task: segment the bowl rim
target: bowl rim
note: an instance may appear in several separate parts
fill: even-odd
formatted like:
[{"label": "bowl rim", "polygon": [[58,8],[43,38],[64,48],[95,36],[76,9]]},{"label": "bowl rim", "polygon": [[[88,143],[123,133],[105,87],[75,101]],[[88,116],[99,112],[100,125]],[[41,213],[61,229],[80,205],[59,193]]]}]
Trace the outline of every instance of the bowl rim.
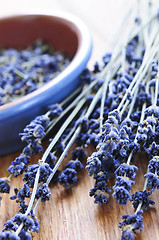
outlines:
[{"label": "bowl rim", "polygon": [[45,84],[43,86],[32,92],[13,101],[0,106],[0,114],[4,111],[16,106],[16,105],[21,104],[28,101],[28,100],[32,99],[40,94],[41,94],[58,83],[63,79],[71,72],[77,68],[84,59],[88,53],[88,49],[92,48],[92,39],[89,31],[87,27],[82,20],[72,14],[63,11],[47,12],[48,13],[41,11],[36,12],[34,11],[35,12],[21,13],[11,14],[0,17],[0,22],[3,21],[14,18],[21,18],[26,16],[29,17],[37,16],[38,17],[43,17],[45,16],[53,18],[62,19],[62,21],[69,25],[71,25],[74,29],[78,39],[78,44],[76,52],[73,58],[66,68],[58,75],[52,80]]}]

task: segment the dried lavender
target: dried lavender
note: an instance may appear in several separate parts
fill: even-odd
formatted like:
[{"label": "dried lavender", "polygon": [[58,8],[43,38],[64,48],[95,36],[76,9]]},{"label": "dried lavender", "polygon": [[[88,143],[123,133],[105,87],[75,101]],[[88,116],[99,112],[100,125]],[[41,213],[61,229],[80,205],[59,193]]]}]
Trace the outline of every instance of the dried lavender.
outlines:
[{"label": "dried lavender", "polygon": [[[125,205],[129,199],[131,201],[136,212],[132,215],[127,214],[122,216],[123,222],[119,225],[122,230],[122,235],[121,239],[127,239],[134,240],[136,230],[142,231],[143,227],[143,219],[142,214],[144,210],[148,210],[155,203],[150,197],[151,193],[157,188],[159,188],[158,175],[158,152],[159,148],[158,137],[158,73],[158,61],[156,61],[158,53],[158,45],[159,41],[157,13],[152,11],[151,17],[146,19],[140,17],[140,21],[136,21],[131,24],[132,28],[126,32],[124,41],[119,41],[113,52],[104,56],[102,64],[96,62],[92,72],[87,69],[83,73],[82,77],[84,84],[82,92],[65,108],[65,101],[61,104],[51,106],[50,110],[44,115],[37,118],[26,127],[21,135],[22,140],[26,141],[27,145],[26,149],[24,148],[22,155],[15,160],[8,169],[11,174],[8,178],[0,179],[0,188],[2,193],[8,193],[10,187],[8,183],[13,175],[16,177],[23,172],[23,179],[24,183],[21,189],[15,189],[15,195],[11,197],[19,204],[19,212],[10,220],[5,223],[4,228],[0,236],[3,239],[31,239],[30,232],[39,232],[39,226],[35,214],[40,201],[44,202],[49,201],[51,193],[49,187],[50,183],[57,173],[56,180],[66,188],[70,187],[74,187],[77,181],[77,174],[83,167],[83,163],[86,158],[85,148],[91,144],[98,150],[88,157],[86,169],[88,170],[88,174],[94,178],[95,182],[94,186],[90,191],[90,196],[94,196],[94,202],[99,204],[108,203],[111,193],[120,204]],[[135,155],[142,150],[146,151],[150,159],[148,166],[148,170],[145,176],[145,184],[142,191],[131,194],[132,189],[138,169],[135,165]],[[37,153],[43,151],[41,142],[44,137],[68,111],[69,115],[55,136],[50,140],[50,144],[37,164],[29,165],[29,161],[31,153]],[[76,145],[72,153],[71,160],[66,164],[63,171],[58,172],[58,168],[66,156],[73,143]],[[116,181],[114,186],[111,186],[111,177]],[[147,33],[150,37],[148,42]],[[30,199],[29,204],[27,199]],[[152,29],[150,32],[150,25]]]},{"label": "dried lavender", "polygon": [[50,45],[41,40],[37,40],[37,41],[25,49],[12,49],[14,48],[4,49],[5,48],[0,49],[0,80],[1,78],[0,85],[0,105],[2,105],[15,100],[32,92],[39,88],[54,78],[62,71],[67,67],[70,61],[68,57],[63,54],[65,53],[55,51]]}]

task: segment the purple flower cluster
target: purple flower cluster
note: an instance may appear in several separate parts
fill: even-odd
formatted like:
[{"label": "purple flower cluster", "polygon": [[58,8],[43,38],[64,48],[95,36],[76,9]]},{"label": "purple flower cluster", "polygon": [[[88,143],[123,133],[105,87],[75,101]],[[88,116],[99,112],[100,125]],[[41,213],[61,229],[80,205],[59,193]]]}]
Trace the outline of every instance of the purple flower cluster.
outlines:
[{"label": "purple flower cluster", "polygon": [[114,186],[113,185],[114,194],[113,192],[113,196],[121,205],[125,205],[127,204],[127,200],[132,200],[132,198],[130,192],[131,189],[133,184],[136,182],[132,181],[135,179],[136,173],[136,172],[138,169],[137,167],[133,165],[129,165],[125,163],[122,164],[121,163],[114,173],[116,178],[116,182]]},{"label": "purple flower cluster", "polygon": [[117,112],[112,111],[109,115],[107,121],[103,125],[102,132],[99,136],[99,143],[97,147],[98,151],[93,153],[87,160],[87,164],[86,168],[88,171],[89,175],[94,177],[93,178],[95,179],[95,183],[94,188],[90,190],[90,196],[94,196],[95,200],[95,203],[97,203],[101,205],[103,203],[108,203],[109,194],[111,191],[108,186],[108,181],[110,178],[115,168],[115,164],[117,164],[114,158],[113,153],[113,152],[116,147],[118,140],[119,142],[119,137],[118,124],[120,117]]},{"label": "purple flower cluster", "polygon": [[10,191],[10,186],[8,182],[7,178],[0,178],[0,193],[9,193]]},{"label": "purple flower cluster", "polygon": [[132,215],[124,215],[122,216],[123,222],[119,224],[119,227],[122,228],[122,235],[121,240],[125,240],[129,239],[130,240],[134,240],[134,234],[136,230],[138,230],[142,231],[143,225],[143,217],[140,215],[144,212],[141,210],[136,213]]},{"label": "purple flower cluster", "polygon": [[142,209],[147,211],[148,209],[149,211],[150,205],[154,205],[155,203],[154,201],[149,198],[149,196],[151,193],[151,192],[144,190],[145,191],[133,193],[132,196],[133,205],[134,209],[138,209],[136,208],[140,205],[138,204],[141,204],[141,207]]},{"label": "purple flower cluster", "polygon": [[51,196],[51,192],[46,183],[45,183],[40,187],[39,187],[36,193],[35,199],[36,198],[37,199],[41,198],[41,200],[42,202],[49,201]]},{"label": "purple flower cluster", "polygon": [[76,184],[77,180],[77,174],[80,170],[84,168],[83,164],[81,163],[85,160],[86,156],[85,150],[82,147],[86,145],[86,141],[89,139],[89,135],[87,133],[89,126],[88,118],[84,117],[82,117],[75,121],[75,125],[77,128],[80,124],[81,130],[80,128],[80,132],[76,139],[76,147],[72,152],[72,159],[65,165],[65,169],[59,174],[58,179],[59,183],[65,187],[65,188],[72,187]]},{"label": "purple flower cluster", "polygon": [[[24,214],[18,213],[20,214],[16,214],[13,218],[9,220],[4,224],[4,228],[2,232],[0,234],[0,239],[17,240],[23,239],[30,240],[31,238],[30,232],[39,232],[39,224],[35,215],[32,213],[28,216],[27,216]],[[21,224],[23,224],[22,229],[18,235],[17,237],[16,233],[15,233],[18,228]]]},{"label": "purple flower cluster", "polygon": [[52,169],[50,168],[49,164],[45,163],[39,166],[38,164],[34,164],[29,166],[27,172],[24,173],[23,181],[26,182],[27,185],[31,188],[33,188],[35,180],[35,179],[38,169],[40,169],[40,172],[39,183],[45,183],[47,180],[48,176],[52,173]]},{"label": "purple flower cluster", "polygon": [[9,173],[14,175],[14,177],[16,177],[23,173],[26,169],[29,162],[30,157],[31,153],[31,148],[27,146],[27,147],[24,148],[22,153],[21,153],[19,157],[18,157],[13,161],[12,162],[8,169],[8,171]]},{"label": "purple flower cluster", "polygon": [[158,179],[159,175],[159,158],[158,156],[154,156],[149,162],[148,167],[148,173],[147,173],[143,176],[145,177],[147,181],[147,185],[145,186],[151,191],[149,192],[153,192],[156,188],[159,189],[159,177]]},{"label": "purple flower cluster", "polygon": [[[37,117],[29,124],[25,127],[24,132],[19,134],[21,136],[21,140],[26,142],[27,146],[23,149],[22,153],[16,159],[11,162],[11,164],[8,169],[8,172],[16,177],[23,173],[23,172],[27,170],[30,160],[31,154],[38,154],[38,153],[43,151],[43,149],[41,143],[41,139],[45,136],[45,132],[48,126],[51,122],[52,120],[57,118],[62,112],[62,108],[58,104],[54,104],[49,106],[49,108],[48,115],[42,115]],[[56,158],[51,152],[46,160],[46,161],[50,166],[53,169],[54,165]],[[0,191],[2,194],[4,191],[4,187],[2,188],[1,186]],[[8,191],[5,192],[9,193],[9,186],[8,188],[7,186]]]}]

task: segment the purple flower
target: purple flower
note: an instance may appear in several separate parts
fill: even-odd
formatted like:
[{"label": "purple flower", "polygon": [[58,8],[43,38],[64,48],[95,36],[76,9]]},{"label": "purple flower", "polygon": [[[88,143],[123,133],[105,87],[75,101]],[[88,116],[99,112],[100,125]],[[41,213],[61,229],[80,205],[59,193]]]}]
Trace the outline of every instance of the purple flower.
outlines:
[{"label": "purple flower", "polygon": [[128,230],[124,230],[122,233],[121,240],[134,240],[135,237],[133,231],[132,233],[131,229],[126,229]]},{"label": "purple flower", "polygon": [[57,159],[54,154],[53,154],[50,152],[47,157],[45,161],[45,163],[49,164],[50,168],[53,169],[55,165],[55,163]]},{"label": "purple flower", "polygon": [[89,136],[86,142],[85,148],[86,146],[87,148],[89,144],[92,144],[94,148],[96,148],[100,141],[100,139],[99,134],[94,133],[90,133],[92,134],[89,134]]},{"label": "purple flower", "polygon": [[139,169],[134,165],[128,165],[124,163],[122,164],[116,169],[115,174],[117,176],[122,176],[127,175],[125,176],[131,179],[135,179],[136,175],[136,171]]},{"label": "purple flower", "polygon": [[92,77],[90,72],[88,68],[85,68],[82,73],[80,77],[84,82],[84,83],[89,84],[93,81],[93,77]]},{"label": "purple flower", "polygon": [[91,175],[96,174],[101,170],[101,165],[102,163],[100,157],[103,157],[97,153],[93,153],[89,158],[88,156],[86,169],[88,172],[89,176],[93,176]]},{"label": "purple flower", "polygon": [[32,238],[32,236],[30,235],[31,234],[22,229],[19,234],[20,239],[31,240]]},{"label": "purple flower", "polygon": [[81,162],[77,159],[78,160],[70,160],[65,166],[65,168],[68,168],[76,170],[78,173],[79,170],[84,168],[84,167]]},{"label": "purple flower", "polygon": [[48,106],[49,112],[49,116],[50,120],[51,120],[57,117],[61,114],[63,110],[61,106],[57,104],[53,104]]},{"label": "purple flower", "polygon": [[159,107],[157,106],[153,106],[153,105],[149,107],[145,110],[145,114],[147,114],[147,116],[152,116],[153,115],[158,118],[159,116]]},{"label": "purple flower", "polygon": [[111,53],[107,53],[103,56],[102,60],[103,59],[104,66],[106,66],[109,62],[112,55]]},{"label": "purple flower", "polygon": [[16,223],[19,227],[20,226],[22,222],[23,224],[23,228],[22,228],[26,233],[28,230],[34,232],[39,232],[39,229],[37,225],[37,219],[35,218],[36,219],[29,217],[31,216],[25,216],[27,215],[23,214],[19,213],[21,214],[16,214],[12,219],[12,221]]},{"label": "purple flower", "polygon": [[21,140],[27,142],[27,144],[31,147],[32,151],[36,153],[41,151],[42,150],[42,146],[40,144],[39,140],[45,136],[45,130],[48,125],[50,122],[47,116],[43,115],[37,117],[32,121],[31,121],[29,125],[28,125],[24,128],[23,133],[20,133]]},{"label": "purple flower", "polygon": [[20,204],[24,204],[24,200],[25,198],[29,198],[31,194],[29,187],[25,184],[23,184],[23,187],[19,189],[19,192],[17,188],[14,189],[15,195],[14,195],[10,198],[13,200],[17,198],[16,202],[20,202]]},{"label": "purple flower", "polygon": [[[26,152],[27,149],[26,148],[28,147],[24,148],[23,153],[13,161],[12,162],[8,169],[7,169],[10,173],[11,174],[15,175],[13,176],[16,177],[21,174],[25,171],[29,162],[30,152],[28,151]],[[26,155],[27,153],[27,157]]]},{"label": "purple flower", "polygon": [[101,70],[101,68],[98,62],[97,61],[94,65],[93,73],[99,73]]},{"label": "purple flower", "polygon": [[132,200],[131,194],[130,196],[129,190],[128,190],[122,186],[113,186],[113,188],[114,192],[112,196],[118,201],[120,205],[125,205],[127,204],[127,200],[131,200],[130,201]]},{"label": "purple flower", "polygon": [[98,173],[100,171],[101,167],[101,161],[96,157],[94,157],[92,161],[92,159],[88,159],[86,169],[89,173],[88,172],[89,176],[93,176],[91,175]]},{"label": "purple flower", "polygon": [[117,176],[116,178],[116,182],[114,186],[114,188],[120,186],[118,187],[122,186],[128,190],[130,190],[132,185],[135,183],[135,182],[131,180],[127,177],[123,176]]},{"label": "purple flower", "polygon": [[156,204],[155,203],[154,201],[149,198],[149,196],[151,193],[146,191],[146,190],[141,192],[137,192],[133,194],[132,195],[132,199],[134,208],[137,209],[138,205],[141,203],[142,203],[141,207],[142,209],[147,211],[148,209],[149,211],[149,206],[152,205]]},{"label": "purple flower", "polygon": [[41,198],[42,203],[43,202],[48,201],[50,200],[51,192],[46,183],[45,183],[40,187],[39,187],[36,193],[35,199],[36,198],[37,199]]},{"label": "purple flower", "polygon": [[154,173],[156,172],[158,176],[159,174],[159,157],[153,157],[149,162],[148,166],[149,172]]},{"label": "purple flower", "polygon": [[111,192],[111,190],[107,185],[108,180],[110,177],[110,173],[106,171],[104,172],[100,171],[102,172],[99,172],[95,177],[94,176],[95,180],[94,188],[91,189],[89,193],[89,195],[94,197],[94,202],[100,204],[98,205],[102,205],[104,203],[108,203],[109,196]]},{"label": "purple flower", "polygon": [[122,238],[120,239],[124,240],[128,239],[130,240],[134,239],[133,237],[136,230],[138,230],[142,231],[143,225],[143,217],[140,215],[144,212],[141,210],[136,213],[132,215],[124,215],[122,216],[123,222],[119,224],[119,227],[122,228]]},{"label": "purple flower", "polygon": [[101,205],[104,203],[107,204],[108,202],[109,194],[104,191],[97,189],[97,190],[94,188],[95,189],[91,189],[89,194],[90,196],[94,196],[94,203]]},{"label": "purple flower", "polygon": [[[60,156],[64,150],[64,146],[65,147],[63,143],[61,142],[63,141],[58,140],[54,147],[53,146],[52,150],[54,153],[56,157],[60,157]],[[50,143],[52,140],[53,139],[49,139]]]},{"label": "purple flower", "polygon": [[99,128],[100,124],[99,120],[95,119],[90,119],[89,124],[90,129],[95,133],[99,133]]},{"label": "purple flower", "polygon": [[147,172],[144,176],[146,179],[147,177],[147,184],[146,186],[148,189],[149,187],[152,192],[153,190],[154,192],[155,188],[159,189],[159,182],[158,175],[154,173],[150,172],[148,174]]},{"label": "purple flower", "polygon": [[[119,141],[116,146],[116,154],[120,154],[120,155],[122,158],[127,157],[130,151],[130,146],[129,141],[125,139],[123,141],[122,139],[120,140]],[[119,158],[119,155],[118,156]]]},{"label": "purple flower", "polygon": [[50,164],[44,163],[39,166],[38,164],[34,164],[29,166],[27,172],[24,173],[23,181],[25,181],[27,185],[31,188],[33,188],[36,174],[38,170],[39,167],[40,169],[39,183],[44,183],[48,180],[47,179],[52,172],[52,170],[49,165]]},{"label": "purple flower", "polygon": [[20,237],[14,234],[13,232],[9,231],[4,231],[0,233],[0,239],[3,240],[20,240]]},{"label": "purple flower", "polygon": [[77,137],[75,143],[76,141],[76,144],[78,147],[85,146],[83,147],[87,146],[87,141],[89,137],[89,134],[87,133],[80,132]]},{"label": "purple flower", "polygon": [[18,227],[13,224],[15,223],[11,220],[13,219],[9,220],[8,221],[4,223],[4,227],[3,232],[7,230],[9,230],[16,231]]},{"label": "purple flower", "polygon": [[77,127],[79,124],[81,127],[81,131],[80,129],[81,133],[86,133],[88,131],[89,127],[89,125],[88,118],[84,116],[84,117],[79,118],[76,122]]},{"label": "purple flower", "polygon": [[78,147],[76,148],[73,150],[72,150],[71,154],[72,152],[72,159],[75,160],[77,159],[81,161],[82,162],[85,160],[86,156],[86,154],[83,148],[82,147]]},{"label": "purple flower", "polygon": [[0,193],[9,193],[10,191],[10,186],[8,182],[7,178],[0,178]]},{"label": "purple flower", "polygon": [[151,159],[154,155],[155,156],[159,155],[158,152],[159,154],[159,145],[154,142],[152,142],[152,143],[148,148],[144,147],[145,150],[148,154]]},{"label": "purple flower", "polygon": [[71,188],[72,186],[73,188],[77,181],[77,171],[76,171],[73,169],[67,168],[61,172],[58,177],[59,183],[65,187],[66,188],[68,188],[70,184],[70,186]]}]

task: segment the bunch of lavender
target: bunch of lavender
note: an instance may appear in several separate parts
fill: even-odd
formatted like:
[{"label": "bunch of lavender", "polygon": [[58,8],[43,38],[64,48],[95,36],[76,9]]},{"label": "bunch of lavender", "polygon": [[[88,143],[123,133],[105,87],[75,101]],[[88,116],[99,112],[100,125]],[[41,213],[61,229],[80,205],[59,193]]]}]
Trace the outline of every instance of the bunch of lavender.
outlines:
[{"label": "bunch of lavender", "polygon": [[9,49],[1,49],[0,52],[0,105],[10,102],[16,99],[26,95],[32,92],[54,78],[70,63],[70,59],[61,52],[54,51],[53,48],[41,40],[37,40],[37,41],[25,49],[19,49],[21,50],[11,48]]},{"label": "bunch of lavender", "polygon": [[[158,78],[154,73],[158,74],[158,64],[155,60],[158,53],[158,26],[157,13],[154,11],[150,18],[145,20],[141,17],[136,21],[132,23],[132,29],[129,28],[126,32],[124,41],[119,41],[111,54],[106,54],[103,58],[103,63],[96,63],[92,71],[86,69],[81,77],[84,83],[82,87],[82,91],[79,89],[60,104],[55,104],[49,107],[49,111],[44,115],[36,118],[28,125],[20,135],[22,140],[28,143],[21,155],[13,161],[8,169],[10,176],[0,179],[0,193],[9,193],[10,189],[9,183],[13,176],[17,177],[22,173],[24,184],[20,189],[15,188],[15,195],[10,198],[15,199],[19,206],[19,211],[15,216],[4,224],[4,228],[0,234],[0,239],[31,239],[31,232],[39,232],[39,225],[35,214],[40,201],[44,202],[49,200],[51,195],[49,185],[52,180],[57,181],[66,188],[75,186],[77,179],[77,172],[83,168],[83,163],[86,158],[86,153],[84,149],[91,144],[97,149],[87,160],[87,164],[86,168],[91,176],[93,176],[95,180],[94,188],[90,190],[90,196],[94,196],[95,202],[99,204],[108,203],[109,197],[113,189],[113,195],[119,203],[125,205],[127,200],[131,200],[136,210],[135,214],[131,216],[127,215],[122,216],[124,220],[120,225],[122,228],[122,239],[134,239],[134,232],[139,229],[142,230],[143,222],[142,211],[149,208],[149,205],[155,203],[148,197],[158,186],[158,158],[154,154],[158,154],[158,122],[156,119],[158,112],[157,104],[158,90]],[[137,168],[134,164],[136,154],[143,149],[148,152],[151,158],[148,168],[144,190],[135,194],[129,194],[135,179]],[[29,164],[29,160],[32,153],[36,154],[43,151],[42,144],[42,140],[47,134],[68,112],[70,116],[66,119],[53,139],[50,139],[50,143],[37,164]],[[60,165],[66,156],[70,148],[75,142],[75,147],[72,153],[71,159],[65,166],[63,171],[57,171]],[[110,177],[115,179],[115,185],[111,188]],[[78,94],[75,100],[70,100]],[[149,42],[146,37],[149,36]],[[132,15],[134,18],[134,11]]]},{"label": "bunch of lavender", "polygon": [[154,66],[156,66],[156,72],[155,77],[151,75],[151,79],[149,84],[151,88],[152,105],[145,109],[145,118],[139,125],[139,129],[137,137],[138,141],[141,141],[143,149],[147,152],[150,160],[147,169],[147,173],[144,175],[145,179],[145,183],[142,191],[137,191],[131,195],[131,199],[133,206],[135,210],[135,214],[131,215],[124,215],[121,217],[125,220],[118,226],[122,228],[122,239],[134,239],[135,235],[135,231],[138,230],[142,231],[143,225],[143,217],[141,216],[144,210],[148,211],[151,205],[154,205],[155,203],[150,197],[154,190],[159,188],[159,181],[158,177],[159,163],[158,158],[159,160],[158,154],[159,156],[158,147],[158,131],[157,133],[158,125],[158,117],[159,107],[157,106],[159,86],[158,73],[158,65],[153,63],[152,68],[154,71]]},{"label": "bunch of lavender", "polygon": [[[121,218],[125,219],[120,225],[123,231],[121,239],[134,239],[136,229],[142,231],[143,223],[143,218],[141,215],[144,210],[148,210],[150,205],[154,205],[154,201],[149,198],[150,194],[157,188],[159,188],[158,175],[157,173],[158,169],[158,107],[158,59],[157,61],[158,51],[157,46],[159,37],[158,32],[158,20],[154,20],[154,25],[147,27],[132,40],[128,42],[127,47],[123,49],[122,71],[118,73],[115,80],[111,84],[111,93],[119,99],[113,102],[114,110],[108,113],[108,118],[102,126],[99,136],[100,141],[97,147],[97,152],[93,153],[88,159],[86,168],[89,172],[89,176],[93,175],[95,182],[94,188],[90,190],[90,196],[94,196],[96,203],[100,204],[107,203],[111,192],[109,179],[113,176],[116,180],[115,184],[112,188],[113,192],[113,197],[122,205],[127,204],[127,200],[131,200],[136,211],[134,215],[125,215]],[[145,175],[146,181],[142,192],[130,193],[138,168],[130,163],[134,163],[136,154],[141,150],[147,152],[151,160],[148,166],[148,171]],[[140,18],[140,24],[145,20]],[[150,38],[147,38],[148,34]],[[107,96],[109,97],[109,92]]]}]

